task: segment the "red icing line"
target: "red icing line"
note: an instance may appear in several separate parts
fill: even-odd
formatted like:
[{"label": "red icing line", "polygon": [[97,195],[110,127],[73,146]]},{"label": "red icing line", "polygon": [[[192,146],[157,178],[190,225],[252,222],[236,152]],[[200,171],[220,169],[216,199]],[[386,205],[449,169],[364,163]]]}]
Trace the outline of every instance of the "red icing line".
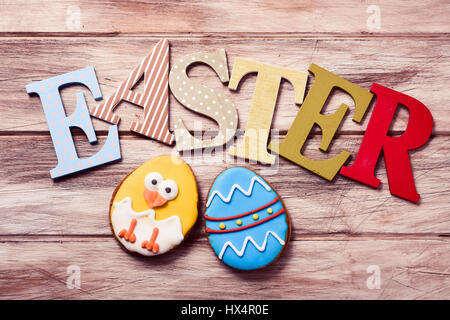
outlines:
[{"label": "red icing line", "polygon": [[208,228],[206,228],[206,232],[213,233],[225,233],[234,232],[246,229],[261,224],[278,216],[285,212],[285,209],[283,208],[278,211],[278,212],[267,217],[263,219],[252,224],[247,225],[242,227],[237,228],[220,230],[216,230]]},{"label": "red icing line", "polygon": [[265,205],[262,206],[256,209],[238,215],[227,217],[210,217],[206,215],[205,214],[205,218],[206,220],[215,221],[221,221],[235,219],[254,213],[266,208],[279,201],[279,197],[276,197],[275,199]]}]

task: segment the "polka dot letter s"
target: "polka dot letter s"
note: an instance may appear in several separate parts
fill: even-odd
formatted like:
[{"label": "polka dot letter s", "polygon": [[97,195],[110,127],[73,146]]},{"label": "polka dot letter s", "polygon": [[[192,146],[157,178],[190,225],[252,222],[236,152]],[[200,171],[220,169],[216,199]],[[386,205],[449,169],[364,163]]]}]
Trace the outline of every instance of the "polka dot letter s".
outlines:
[{"label": "polka dot letter s", "polygon": [[237,128],[238,117],[236,109],[232,101],[215,90],[207,87],[188,78],[186,71],[191,64],[201,62],[206,64],[213,68],[219,77],[222,83],[227,83],[229,79],[225,49],[219,49],[214,54],[199,52],[186,55],[176,61],[171,70],[169,76],[169,86],[176,99],[187,108],[191,110],[205,115],[215,120],[219,125],[219,131],[217,136],[211,140],[201,140],[192,136],[186,128],[181,118],[176,118],[174,127],[177,151],[183,151],[211,147],[221,146],[233,138]]},{"label": "polka dot letter s", "polygon": [[28,94],[36,93],[40,96],[43,107],[58,160],[58,166],[50,171],[51,177],[56,178],[110,162],[121,158],[117,125],[110,126],[107,139],[102,149],[96,154],[88,158],[82,159],[78,157],[70,130],[70,127],[79,127],[86,135],[90,143],[96,142],[97,140],[83,93],[79,92],[76,98],[76,109],[74,113],[67,117],[60,96],[59,88],[65,85],[75,83],[82,84],[88,87],[91,92],[97,100],[102,97],[96,75],[93,67],[89,67],[27,85],[26,87]]}]

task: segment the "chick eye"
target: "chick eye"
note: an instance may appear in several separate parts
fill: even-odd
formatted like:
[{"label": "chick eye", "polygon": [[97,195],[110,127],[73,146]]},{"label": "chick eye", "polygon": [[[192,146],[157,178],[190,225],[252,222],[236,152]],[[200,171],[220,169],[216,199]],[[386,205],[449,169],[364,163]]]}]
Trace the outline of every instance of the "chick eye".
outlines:
[{"label": "chick eye", "polygon": [[160,186],[163,181],[163,178],[161,174],[157,172],[152,172],[148,174],[147,174],[144,182],[147,189],[154,190],[159,190]]},{"label": "chick eye", "polygon": [[164,180],[161,184],[159,189],[159,193],[165,198],[168,200],[172,200],[173,199],[177,196],[178,192],[178,187],[174,180]]}]

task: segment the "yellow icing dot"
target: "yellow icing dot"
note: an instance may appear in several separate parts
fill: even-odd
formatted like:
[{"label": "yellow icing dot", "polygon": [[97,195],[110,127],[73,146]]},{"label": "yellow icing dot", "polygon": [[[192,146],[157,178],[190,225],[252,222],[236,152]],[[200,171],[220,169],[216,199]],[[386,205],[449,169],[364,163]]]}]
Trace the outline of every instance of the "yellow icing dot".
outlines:
[{"label": "yellow icing dot", "polygon": [[257,220],[259,218],[258,214],[254,214],[253,217],[254,220]]},{"label": "yellow icing dot", "polygon": [[236,221],[237,225],[240,225],[238,226],[242,225],[242,221],[240,219]]},{"label": "yellow icing dot", "polygon": [[267,211],[268,214],[272,214],[273,212],[272,208],[268,208]]},{"label": "yellow icing dot", "polygon": [[225,229],[225,224],[224,223],[220,223],[219,228],[221,229]]}]

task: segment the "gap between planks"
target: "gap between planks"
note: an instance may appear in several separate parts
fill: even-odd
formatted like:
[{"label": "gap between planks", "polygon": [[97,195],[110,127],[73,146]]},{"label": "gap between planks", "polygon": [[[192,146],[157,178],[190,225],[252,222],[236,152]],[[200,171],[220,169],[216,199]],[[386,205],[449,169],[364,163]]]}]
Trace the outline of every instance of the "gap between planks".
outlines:
[{"label": "gap between planks", "polygon": [[[370,232],[357,234],[353,233],[335,232],[337,233],[308,233],[297,235],[295,239],[291,237],[290,241],[357,241],[380,240],[395,240],[399,241],[412,240],[437,240],[441,239],[445,241],[450,239],[450,233],[374,233]],[[110,239],[113,240],[113,235],[109,233],[107,234],[62,234],[58,235],[46,234],[26,234],[0,235],[0,243],[4,243],[41,242],[54,242],[58,243],[69,242],[102,242],[106,239]],[[202,235],[186,239],[191,242],[196,241],[206,241],[206,237]]]},{"label": "gap between planks", "polygon": [[139,38],[144,37],[148,39],[156,39],[167,38],[168,40],[175,39],[187,39],[191,40],[196,39],[203,40],[207,39],[214,40],[226,39],[229,40],[239,40],[244,39],[251,40],[255,39],[262,40],[266,39],[270,40],[283,39],[313,39],[326,40],[365,39],[370,39],[374,38],[381,39],[442,40],[450,40],[450,33],[372,33],[368,32],[354,33],[301,33],[297,32],[289,33],[251,33],[245,32],[213,33],[154,33],[150,32],[146,33],[97,32],[0,32],[0,38],[60,38],[98,38],[96,39],[117,37],[124,38]]},{"label": "gap between planks", "polygon": [[[36,131],[0,131],[0,137],[13,137],[17,136],[22,137],[50,137],[50,130]],[[129,130],[119,130],[120,138],[139,139],[151,139],[144,136],[141,136]],[[348,130],[341,132],[337,132],[334,136],[335,140],[341,136],[355,136],[353,135],[363,136],[366,132],[362,130]],[[193,135],[200,135],[208,137],[210,136],[214,136],[219,132],[215,131],[204,131],[200,132],[192,131],[188,131]],[[436,136],[446,136],[450,135],[450,131],[437,131],[439,132],[434,132],[430,135],[430,139]],[[402,130],[391,130],[387,133],[392,136],[397,136],[402,134],[405,132]],[[95,134],[99,137],[107,137],[108,132],[104,130],[97,130]],[[321,132],[311,132],[308,136],[309,139],[315,136],[322,136]],[[82,132],[78,130],[72,133],[72,136],[84,136],[86,135]],[[285,136],[287,134],[287,130],[279,130],[277,134],[281,136]],[[239,135],[244,134],[244,130],[239,131],[235,132]]]}]

